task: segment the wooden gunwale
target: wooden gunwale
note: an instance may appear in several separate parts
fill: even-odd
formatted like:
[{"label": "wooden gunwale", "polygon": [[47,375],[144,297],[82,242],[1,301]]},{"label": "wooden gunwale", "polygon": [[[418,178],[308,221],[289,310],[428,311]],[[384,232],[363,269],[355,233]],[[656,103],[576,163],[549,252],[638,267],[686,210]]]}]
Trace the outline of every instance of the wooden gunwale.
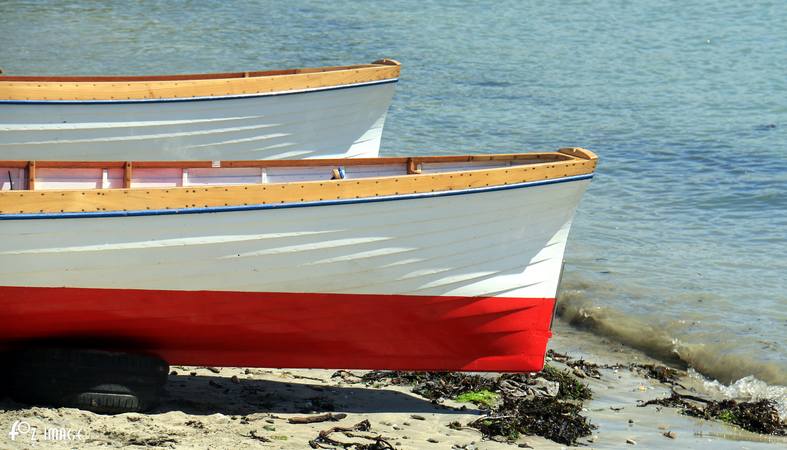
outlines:
[{"label": "wooden gunwale", "polygon": [[371,64],[249,72],[143,76],[0,76],[0,100],[37,101],[142,100],[199,97],[250,95],[351,85],[399,78],[400,64],[393,60],[384,59]]},{"label": "wooden gunwale", "polygon": [[[403,169],[431,163],[486,161],[529,162],[526,164],[459,171],[362,178],[297,182],[175,187],[69,190],[17,190],[0,192],[0,214],[157,210],[289,203],[368,198],[480,188],[554,179],[594,173],[597,157],[590,151],[571,148],[552,153],[508,154],[397,158],[379,158],[294,161],[242,161],[222,162],[220,167],[279,167],[324,166],[330,168],[384,164],[401,164]],[[209,161],[195,162],[44,162],[0,161],[0,167],[69,168],[123,168],[130,173],[130,168],[192,168],[215,167],[215,163]],[[35,184],[34,174],[31,180]]]}]

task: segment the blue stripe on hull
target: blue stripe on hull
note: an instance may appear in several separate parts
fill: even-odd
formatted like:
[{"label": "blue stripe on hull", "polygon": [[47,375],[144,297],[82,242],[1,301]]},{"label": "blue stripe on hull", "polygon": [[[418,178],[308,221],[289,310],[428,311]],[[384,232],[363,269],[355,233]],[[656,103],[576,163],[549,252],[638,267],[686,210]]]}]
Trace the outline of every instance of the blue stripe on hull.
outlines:
[{"label": "blue stripe on hull", "polygon": [[540,186],[591,179],[594,174],[587,174],[548,180],[518,183],[514,184],[489,187],[484,187],[460,190],[435,192],[355,199],[334,200],[288,203],[194,208],[153,210],[98,212],[50,213],[34,213],[0,215],[0,220],[62,219],[149,216],[157,215],[196,214],[292,208],[310,207],[381,202],[450,196],[463,195]]}]

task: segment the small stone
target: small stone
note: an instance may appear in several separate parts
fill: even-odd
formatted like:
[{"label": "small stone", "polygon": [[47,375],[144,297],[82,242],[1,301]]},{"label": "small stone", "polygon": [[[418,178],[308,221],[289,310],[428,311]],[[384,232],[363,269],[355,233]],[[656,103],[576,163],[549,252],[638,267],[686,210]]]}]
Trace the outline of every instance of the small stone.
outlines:
[{"label": "small stone", "polygon": [[397,425],[392,425],[392,428],[395,430],[402,430],[402,428]]},{"label": "small stone", "polygon": [[632,419],[628,419],[628,423],[631,424],[635,423],[634,422],[634,420]]},{"label": "small stone", "polygon": [[626,442],[626,443],[631,445],[635,445],[637,444],[635,440],[631,439],[627,439]]},{"label": "small stone", "polygon": [[658,428],[660,430],[667,430],[668,428],[668,426],[666,425],[659,425]]},{"label": "small stone", "polygon": [[171,376],[177,376],[178,374],[178,372],[174,370],[173,369],[170,373]]},{"label": "small stone", "polygon": [[270,419],[265,419],[265,422],[272,424],[276,422],[274,420],[269,418]]},{"label": "small stone", "polygon": [[675,432],[671,431],[666,431],[668,432],[664,432],[663,435],[664,436],[671,439],[676,439],[677,435]]},{"label": "small stone", "polygon": [[579,378],[586,378],[587,376],[584,371],[580,368],[578,367],[574,367],[572,371],[574,375],[578,377]]},{"label": "small stone", "polygon": [[507,439],[503,436],[499,435],[495,435],[491,437],[492,442],[493,441],[503,443],[507,442]]},{"label": "small stone", "polygon": [[413,419],[417,420],[421,420],[422,421],[426,420],[426,418],[420,415],[414,414],[413,413],[410,417]]},{"label": "small stone", "polygon": [[433,438],[429,438],[428,437],[427,442],[434,443],[439,443],[439,441]]},{"label": "small stone", "polygon": [[597,435],[593,435],[587,440],[591,443],[593,443],[597,441],[599,436]]},{"label": "small stone", "polygon": [[271,432],[276,431],[276,430],[275,426],[271,425],[264,425],[263,428],[264,429]]},{"label": "small stone", "polygon": [[215,367],[206,367],[206,369],[213,373],[217,373],[216,374],[220,373],[220,369],[219,369]]},{"label": "small stone", "polygon": [[518,446],[520,448],[531,448],[529,449],[535,448],[526,443],[519,443]]},{"label": "small stone", "polygon": [[250,369],[247,368],[244,370],[244,374],[248,375],[252,373]]},{"label": "small stone", "polygon": [[190,376],[196,376],[197,374],[197,372],[192,371],[191,373],[190,371]]},{"label": "small stone", "polygon": [[411,423],[406,421],[402,423],[404,424],[402,425],[406,426],[410,426],[411,424]]},{"label": "small stone", "polygon": [[240,384],[239,378],[235,375],[233,375],[230,380],[234,383],[236,384]]}]

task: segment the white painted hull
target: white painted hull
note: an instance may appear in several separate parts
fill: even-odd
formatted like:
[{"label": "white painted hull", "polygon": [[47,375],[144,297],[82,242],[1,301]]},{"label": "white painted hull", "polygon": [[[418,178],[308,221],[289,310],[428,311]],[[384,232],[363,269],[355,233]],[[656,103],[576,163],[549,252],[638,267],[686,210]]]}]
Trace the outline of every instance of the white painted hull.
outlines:
[{"label": "white painted hull", "polygon": [[564,251],[574,210],[589,182],[590,173],[566,178],[458,190],[289,204],[250,205],[227,210],[214,207],[177,210],[118,212],[19,214],[0,215],[0,324],[0,348],[23,348],[28,345],[83,345],[156,355],[172,364],[269,367],[310,367],[407,370],[538,371],[543,365]]},{"label": "white painted hull", "polygon": [[394,92],[395,79],[380,83],[273,95],[224,98],[119,102],[33,102],[17,101],[0,103],[0,160],[113,161],[124,160],[150,161],[161,160],[236,160],[374,157],[378,155],[385,117]]},{"label": "white painted hull", "polygon": [[452,196],[323,206],[210,213],[57,219],[7,220],[0,222],[0,286],[111,288],[158,290],[381,294],[554,298],[572,215],[589,179],[545,185]]}]

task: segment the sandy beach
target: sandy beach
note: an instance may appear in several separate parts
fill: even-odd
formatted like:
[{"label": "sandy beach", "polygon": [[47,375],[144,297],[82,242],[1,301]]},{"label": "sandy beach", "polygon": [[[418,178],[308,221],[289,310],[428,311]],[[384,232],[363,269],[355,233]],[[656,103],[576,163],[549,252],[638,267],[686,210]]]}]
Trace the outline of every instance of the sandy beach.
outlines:
[{"label": "sandy beach", "polygon": [[[448,399],[434,402],[412,393],[409,387],[380,382],[371,383],[361,380],[364,371],[302,370],[184,367],[174,365],[161,406],[147,413],[104,415],[68,408],[31,407],[5,399],[0,402],[0,448],[274,448],[289,449],[342,447],[315,442],[320,433],[335,427],[363,429],[368,431],[335,432],[326,436],[336,441],[359,444],[355,448],[389,448],[370,445],[386,443],[397,449],[447,448],[478,449],[535,448],[551,449],[567,447],[537,436],[522,436],[514,442],[501,442],[483,437],[479,431],[466,425],[486,413],[471,404],[464,404]],[[593,399],[584,403],[583,413],[597,429],[577,444],[591,448],[619,448],[631,446],[646,448],[715,448],[728,449],[781,448],[787,444],[787,438],[761,435],[716,421],[708,421],[680,415],[675,408],[654,406],[638,407],[638,402],[669,396],[670,386],[634,370],[601,368],[599,378],[587,377],[581,380],[593,390]],[[576,330],[558,321],[551,347],[556,352],[599,364],[618,365],[653,362],[643,355]],[[25,422],[37,430],[9,437],[15,422]],[[680,382],[690,390],[703,388],[683,371]],[[326,414],[332,419],[314,423],[289,423]],[[61,429],[72,431],[70,440],[46,430]],[[567,366],[550,358],[549,364],[561,369]]]}]

